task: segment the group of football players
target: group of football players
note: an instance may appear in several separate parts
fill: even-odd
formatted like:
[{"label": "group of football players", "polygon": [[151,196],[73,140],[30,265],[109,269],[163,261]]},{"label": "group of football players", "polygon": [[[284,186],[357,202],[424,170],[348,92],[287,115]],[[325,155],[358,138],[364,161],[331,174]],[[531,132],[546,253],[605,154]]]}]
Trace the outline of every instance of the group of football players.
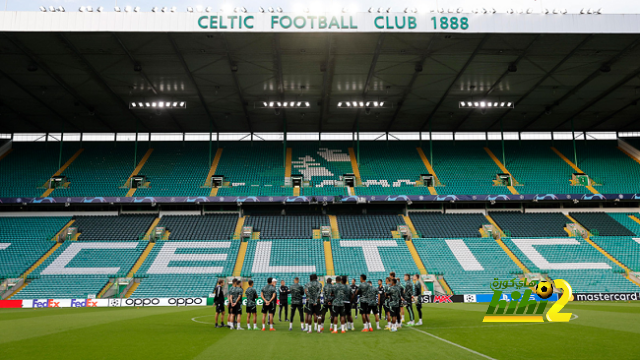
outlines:
[{"label": "group of football players", "polygon": [[[380,319],[383,314],[386,321],[385,329],[394,332],[401,328],[407,314],[409,318],[405,326],[422,325],[422,287],[419,275],[404,274],[404,284],[392,271],[385,280],[379,279],[376,288],[365,274],[361,275],[359,285],[354,280],[350,286],[347,276],[338,276],[333,279],[328,277],[324,286],[318,281],[318,276],[314,274],[310,275],[309,280],[304,286],[300,285],[300,279],[296,277],[293,284],[288,288],[283,280],[280,287],[280,321],[283,308],[285,312],[285,321],[289,321],[289,330],[293,330],[293,320],[297,312],[299,313],[301,330],[310,333],[314,331],[323,332],[326,318],[329,314],[329,328],[332,333],[355,331],[353,310],[357,319],[359,310],[364,328],[362,332],[374,332],[371,321],[375,319],[376,329],[381,330]],[[257,330],[257,299],[262,299],[262,331],[267,331],[267,323],[270,331],[275,331],[274,323],[277,301],[276,279],[269,277],[265,286],[257,293],[253,280],[249,280],[245,292],[241,280],[234,278],[227,295],[228,309],[227,325],[223,324],[225,313],[224,280],[219,280],[214,293],[215,319],[216,327],[227,327],[231,329],[244,330],[241,325],[243,294],[246,298],[246,324],[248,330]],[[288,301],[290,295],[291,301],[291,314],[288,318]],[[415,303],[419,318],[416,322],[413,304]]]}]

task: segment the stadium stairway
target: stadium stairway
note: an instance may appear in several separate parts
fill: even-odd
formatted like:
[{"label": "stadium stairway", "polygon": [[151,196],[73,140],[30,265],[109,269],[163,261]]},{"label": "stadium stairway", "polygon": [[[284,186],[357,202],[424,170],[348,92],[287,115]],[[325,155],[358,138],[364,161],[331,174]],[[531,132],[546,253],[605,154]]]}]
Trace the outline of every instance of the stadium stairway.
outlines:
[{"label": "stadium stairway", "polygon": [[[81,148],[69,159],[67,161],[58,171],[51,176],[58,176],[62,174],[84,150],[85,149]],[[52,188],[49,188],[40,196],[43,197],[47,197],[56,189]],[[48,183],[46,183],[42,186],[46,187]]]},{"label": "stadium stairway", "polygon": [[327,241],[323,241],[325,259],[325,263],[327,276],[335,276],[335,272],[333,256],[331,245],[331,241]]},{"label": "stadium stairway", "polygon": [[[563,160],[577,172],[580,173],[585,173],[580,169],[572,162],[557,149],[556,148],[552,146],[551,149],[553,151]],[[593,186],[590,185],[585,187],[594,194],[598,194],[599,193]]]},{"label": "stadium stairway", "polygon": [[293,152],[292,148],[288,147],[286,150],[285,163],[285,178],[290,178],[292,173],[292,152]]},{"label": "stadium stairway", "polygon": [[[362,183],[361,177],[359,169],[357,160],[354,149],[351,147],[348,148],[351,163],[352,167],[352,171],[355,176],[356,180],[356,182],[355,186],[357,186]],[[356,187],[348,187],[348,193],[351,197],[352,196],[356,195],[355,188]]]},{"label": "stadium stairway", "polygon": [[[149,242],[146,247],[129,272],[128,271],[127,277],[133,277],[140,268],[155,245],[155,242]],[[145,234],[144,239],[148,239],[155,228],[160,221],[160,218],[156,218],[152,223],[149,228]]]},{"label": "stadium stairway", "polygon": [[[154,149],[153,148],[149,148],[141,160],[131,174],[127,180],[127,182],[126,186],[129,186],[131,177],[138,175],[138,174],[145,164],[151,155]],[[127,193],[125,197],[133,197],[137,189],[135,188],[130,188]]]},{"label": "stadium stairway", "polygon": [[233,239],[240,239],[243,226],[244,226],[245,221],[248,216],[249,215],[244,215],[246,216],[239,217],[234,231]]},{"label": "stadium stairway", "polygon": [[242,269],[244,262],[244,261],[248,246],[248,241],[243,241],[240,245],[240,246],[237,258],[234,267],[232,275],[236,277],[241,276]]},{"label": "stadium stairway", "polygon": [[[218,148],[211,166],[206,178],[205,183],[206,185],[211,186],[212,176],[216,174],[215,173],[221,158],[223,150],[223,148]],[[211,190],[209,196],[217,196],[218,188],[216,187],[211,187]]]},{"label": "stadium stairway", "polygon": [[[506,168],[488,147],[484,147],[484,149],[487,153],[501,170],[505,173],[507,173],[511,176],[513,181],[516,182],[515,178],[513,176],[510,171]],[[519,194],[515,187],[511,186],[507,186],[507,187],[512,194],[517,195]]]},{"label": "stadium stairway", "polygon": [[504,235],[505,236],[503,231],[491,217],[490,215],[486,215],[487,220],[493,225],[495,229],[499,232],[500,236],[498,239],[495,239],[496,242],[518,267],[526,274],[531,272],[506,245],[501,239]]},{"label": "stadium stairway", "polygon": [[326,215],[329,217],[331,229],[332,231],[332,238],[335,239],[340,239],[340,235],[339,228],[336,215]]},{"label": "stadium stairway", "polygon": [[[418,147],[417,150],[429,174],[433,175],[435,180],[434,183],[439,185],[439,181],[434,169],[433,168],[427,158],[422,149],[422,148]],[[431,195],[437,195],[437,191],[436,191],[435,187],[428,187],[429,191]]]},{"label": "stadium stairway", "polygon": [[[417,267],[421,274],[426,275],[428,273],[414,245],[412,240],[408,240],[406,243],[408,248]],[[411,237],[414,238],[420,237],[419,236],[409,216],[401,214],[399,216],[403,218],[406,224],[410,230],[412,235]]]}]

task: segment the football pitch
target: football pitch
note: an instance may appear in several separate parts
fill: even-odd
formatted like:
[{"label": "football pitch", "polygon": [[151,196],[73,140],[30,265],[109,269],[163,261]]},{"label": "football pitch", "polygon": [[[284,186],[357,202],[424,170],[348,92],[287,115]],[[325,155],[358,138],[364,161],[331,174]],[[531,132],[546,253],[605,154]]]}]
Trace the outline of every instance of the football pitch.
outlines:
[{"label": "football pitch", "polygon": [[0,359],[210,359],[214,358],[235,359],[363,359],[400,358],[411,359],[426,358],[449,359],[636,359],[640,358],[640,302],[612,302],[592,303],[570,302],[562,311],[575,314],[569,323],[504,324],[495,323],[485,324],[481,322],[488,304],[423,304],[423,326],[404,327],[396,333],[385,331],[361,333],[362,325],[360,317],[356,320],[357,330],[342,334],[330,334],[326,326],[324,334],[301,332],[299,322],[294,322],[293,331],[288,331],[288,323],[275,321],[277,332],[243,331],[214,328],[214,309],[209,307],[87,308],[35,309],[4,309],[0,311]]}]

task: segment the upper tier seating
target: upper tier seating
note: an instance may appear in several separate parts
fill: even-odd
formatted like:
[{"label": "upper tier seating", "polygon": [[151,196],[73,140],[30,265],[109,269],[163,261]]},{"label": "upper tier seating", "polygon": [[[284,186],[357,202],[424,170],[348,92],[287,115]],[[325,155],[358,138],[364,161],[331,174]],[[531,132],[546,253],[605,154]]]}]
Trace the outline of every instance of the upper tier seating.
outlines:
[{"label": "upper tier seating", "polygon": [[[146,246],[147,242],[116,241],[104,242],[84,242],[66,241],[45,261],[33,272],[41,276],[35,279],[14,297],[20,299],[33,299],[52,298],[65,299],[74,298],[79,299],[86,298],[90,295],[96,296],[108,283],[109,275],[116,276],[125,276],[138,258]],[[65,252],[69,247],[87,246],[74,256],[72,250]],[[63,260],[71,261],[67,264],[54,263]],[[97,268],[104,268],[101,274],[96,274]],[[97,246],[97,248],[87,248],[92,246]]]},{"label": "upper tier seating", "polygon": [[233,235],[238,218],[238,214],[209,214],[202,216],[168,215],[162,216],[158,226],[164,226],[170,233],[170,239],[175,240],[221,240],[230,239]]},{"label": "upper tier seating", "polygon": [[[587,194],[591,193],[585,186],[571,186],[570,181],[575,170],[550,149],[552,144],[560,148],[565,141],[510,141],[505,141],[505,166],[513,176],[522,186],[517,186],[516,190],[521,194]],[[492,141],[489,146],[500,160],[502,152],[500,141]],[[563,153],[567,158],[572,159],[569,153]]]},{"label": "upper tier seating", "polygon": [[[209,196],[210,188],[201,188],[205,183],[211,164],[209,164],[209,144],[205,142],[192,142],[188,143],[174,142],[166,143],[151,143],[150,147],[154,149],[152,154],[140,171],[139,175],[145,175],[150,182],[150,188],[140,188],[135,192],[135,197],[156,197],[189,196],[193,197],[200,196]],[[144,154],[148,146],[142,145],[137,154]]]},{"label": "upper tier seating", "polygon": [[342,239],[331,239],[331,245],[335,271],[336,275],[348,275],[350,279],[358,279],[361,274],[365,274],[374,284],[377,279],[385,279],[391,271],[401,278],[405,273],[416,274],[419,272],[411,255],[404,239],[354,239],[350,240]]},{"label": "upper tier seating", "polygon": [[155,215],[121,215],[119,216],[77,216],[76,220],[72,226],[77,227],[80,234],[78,240],[84,241],[107,240],[136,240],[148,230],[155,218]]},{"label": "upper tier seating", "polygon": [[428,172],[418,153],[416,142],[382,141],[375,142],[360,142],[360,160],[359,169],[363,187],[358,187],[356,191],[357,195],[420,195],[429,194],[428,188],[415,186],[416,181],[420,179],[420,175]]},{"label": "upper tier seating", "polygon": [[260,232],[260,239],[313,239],[313,229],[319,229],[323,226],[330,226],[330,222],[328,217],[324,215],[303,215],[294,214],[290,215],[252,215],[247,217],[245,221],[245,226],[253,226],[253,232]]},{"label": "upper tier seating", "polygon": [[[578,167],[589,176],[597,181],[599,180],[604,183],[600,186],[594,186],[597,191],[604,194],[613,194],[638,193],[640,189],[640,164],[625,154],[617,148],[617,141],[576,141],[576,151],[578,159]],[[570,142],[563,142],[562,146],[558,147],[568,158],[573,159],[573,149]]]},{"label": "upper tier seating", "polygon": [[[142,280],[139,286],[131,297],[205,297],[212,293],[219,277],[231,276],[239,251],[240,241],[162,241],[157,243],[137,273],[137,276],[148,276]],[[169,261],[176,255],[181,256],[183,260]],[[212,256],[212,260],[202,260],[202,256]]]},{"label": "upper tier seating", "polygon": [[71,219],[70,217],[0,217],[0,278],[17,277],[21,275],[33,265],[44,254],[56,244],[51,240],[58,231],[68,223]]},{"label": "upper tier seating", "polygon": [[433,167],[440,181],[445,187],[436,187],[439,194],[509,194],[509,190],[504,186],[493,186],[493,181],[498,173],[503,173],[484,149],[485,142],[468,141],[448,142],[434,141],[433,146]]},{"label": "upper tier seating", "polygon": [[284,157],[282,144],[275,142],[223,142],[220,146],[224,148],[220,161],[216,170],[216,174],[225,176],[225,181],[231,182],[232,188],[222,188],[218,190],[217,196],[293,196],[293,188],[283,188],[284,182]]},{"label": "upper tier seating", "polygon": [[[13,143],[13,151],[0,161],[0,197],[40,197],[46,190],[45,188],[37,189],[44,186],[49,179],[59,168],[59,143],[52,143],[39,142],[35,143]],[[62,162],[64,164],[68,158],[63,157]]]},{"label": "upper tier seating", "polygon": [[517,212],[490,212],[489,214],[495,221],[502,231],[506,232],[509,231],[513,237],[566,237],[567,233],[564,229],[565,225],[572,222],[567,217],[560,213],[528,213],[524,214]]},{"label": "upper tier seating", "polygon": [[631,215],[637,217],[635,218],[640,218],[640,213],[608,213],[607,215],[611,217],[618,222],[624,226],[629,230],[635,235],[640,235],[640,223],[633,220],[629,217]]},{"label": "upper tier seating", "polygon": [[288,285],[292,284],[295,277],[299,277],[302,285],[309,281],[309,275],[314,274],[321,276],[326,274],[323,240],[319,239],[282,239],[267,241],[261,240],[249,240],[241,275],[251,277],[254,283],[259,296],[260,290],[266,283],[267,278],[272,277],[276,279],[279,287],[281,279]]},{"label": "upper tier seating", "polygon": [[416,229],[422,238],[426,238],[471,237],[481,237],[479,230],[483,224],[487,224],[490,222],[481,214],[443,214],[435,212],[410,212],[409,216]]},{"label": "upper tier seating", "polygon": [[416,249],[428,272],[442,273],[447,283],[455,294],[483,294],[492,292],[489,285],[495,278],[508,279],[516,277],[512,274],[522,272],[517,266],[493,239],[487,238],[480,239],[474,238],[456,239],[413,239]]},{"label": "upper tier seating", "polygon": [[286,144],[292,149],[292,162],[291,175],[302,175],[306,181],[310,181],[310,187],[304,187],[301,192],[301,195],[310,196],[328,196],[347,195],[347,189],[344,187],[334,187],[334,183],[339,180],[342,175],[353,172],[348,149],[352,142],[323,142],[319,144],[316,142],[299,142],[297,141]]},{"label": "upper tier seating", "polygon": [[[120,189],[125,183],[134,168],[133,163],[133,156],[134,144],[121,142],[100,143],[86,142],[82,144],[83,151],[61,175],[67,176],[70,183],[68,188],[59,188],[53,191],[50,196],[55,197],[124,197],[128,189]],[[79,149],[79,144],[73,143],[64,146],[64,155],[69,158]]]},{"label": "upper tier seating", "polygon": [[[551,279],[565,279],[572,287],[574,293],[612,292],[636,292],[640,288],[617,272],[623,270],[596,249],[581,238],[570,238],[529,239],[503,238],[504,242],[509,248],[523,263],[530,271],[548,274]],[[546,245],[530,245],[522,244],[518,247],[517,243],[542,242]]]},{"label": "upper tier seating", "polygon": [[607,214],[603,213],[585,213],[571,212],[570,215],[572,217],[579,223],[589,231],[597,230],[599,236],[634,236],[635,234]]},{"label": "upper tier seating", "polygon": [[397,230],[397,225],[405,225],[404,219],[401,216],[388,214],[369,214],[365,215],[338,215],[337,220],[341,239],[359,239],[392,238],[392,231]]},{"label": "upper tier seating", "polygon": [[625,237],[617,236],[593,236],[589,238],[608,253],[623,264],[635,272],[640,271],[640,238]]}]

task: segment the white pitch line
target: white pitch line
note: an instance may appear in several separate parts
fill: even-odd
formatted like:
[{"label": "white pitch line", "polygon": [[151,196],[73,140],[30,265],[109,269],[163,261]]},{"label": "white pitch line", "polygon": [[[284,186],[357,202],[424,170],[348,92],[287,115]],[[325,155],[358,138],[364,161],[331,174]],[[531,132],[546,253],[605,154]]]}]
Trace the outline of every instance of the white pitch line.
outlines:
[{"label": "white pitch line", "polygon": [[201,316],[192,318],[191,320],[197,323],[213,325],[215,325],[214,323],[206,322],[204,322],[196,320],[197,319],[207,317],[211,317],[216,315],[207,315],[205,316]]},{"label": "white pitch line", "polygon": [[444,342],[462,349],[477,355],[484,358],[491,360],[498,360],[493,358],[473,350],[445,339],[439,337],[430,333],[412,327],[409,329],[414,330],[432,337],[436,339]]}]

